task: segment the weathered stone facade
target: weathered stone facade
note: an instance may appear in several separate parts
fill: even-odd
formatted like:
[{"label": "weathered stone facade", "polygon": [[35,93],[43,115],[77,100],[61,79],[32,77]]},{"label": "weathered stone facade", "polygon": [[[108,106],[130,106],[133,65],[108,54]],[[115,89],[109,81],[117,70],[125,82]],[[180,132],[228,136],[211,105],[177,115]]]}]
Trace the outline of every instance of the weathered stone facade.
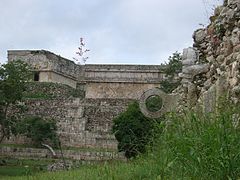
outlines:
[{"label": "weathered stone facade", "polygon": [[164,79],[164,74],[163,72],[164,66],[158,65],[105,65],[95,64],[78,65],[74,63],[74,62],[52,53],[44,50],[37,51],[23,50],[9,50],[8,53],[8,60],[11,61],[19,59],[26,62],[31,65],[36,72],[39,73],[39,82],[53,82],[66,84],[74,88],[80,88],[85,89],[86,93],[86,98],[103,98],[138,99],[144,91],[150,89],[154,87],[159,87],[160,81]]},{"label": "weathered stone facade", "polygon": [[39,81],[42,82],[57,82],[66,84],[72,87],[76,87],[77,79],[80,66],[76,66],[74,62],[56,55],[52,53],[45,51],[35,51],[25,50],[26,51],[17,50],[15,51],[8,51],[8,61],[19,60],[21,60],[31,65],[33,69],[37,72],[39,72]]},{"label": "weathered stone facade", "polygon": [[147,90],[156,87],[160,87],[160,81],[164,79],[163,68],[165,67],[156,65],[85,65],[85,76],[84,80],[86,84],[86,98],[104,98],[127,99],[139,99],[142,93]]}]

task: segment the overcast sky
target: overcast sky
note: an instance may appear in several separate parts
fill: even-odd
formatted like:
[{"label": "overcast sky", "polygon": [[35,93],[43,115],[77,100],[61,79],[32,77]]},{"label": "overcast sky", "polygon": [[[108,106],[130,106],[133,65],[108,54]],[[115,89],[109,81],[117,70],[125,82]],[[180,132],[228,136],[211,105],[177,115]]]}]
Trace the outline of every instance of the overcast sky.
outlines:
[{"label": "overcast sky", "polygon": [[48,50],[62,56],[72,60],[78,47],[80,37],[84,38],[87,46],[91,51],[88,53],[89,59],[86,63],[104,63],[111,64],[115,63],[140,64],[159,64],[167,60],[170,55],[176,51],[181,52],[183,48],[188,47],[192,45],[192,35],[194,30],[201,27],[199,24],[203,24],[207,25],[208,21],[207,17],[212,13],[211,8],[215,4],[220,2],[217,0],[0,0],[0,10],[1,14],[0,19],[0,62],[7,62],[7,49],[41,49]]}]

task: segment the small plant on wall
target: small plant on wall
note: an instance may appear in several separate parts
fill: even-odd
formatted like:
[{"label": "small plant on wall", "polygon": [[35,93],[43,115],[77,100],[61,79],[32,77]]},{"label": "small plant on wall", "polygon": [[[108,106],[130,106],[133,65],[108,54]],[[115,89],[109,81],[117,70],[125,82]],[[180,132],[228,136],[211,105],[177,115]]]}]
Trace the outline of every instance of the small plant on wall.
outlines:
[{"label": "small plant on wall", "polygon": [[83,38],[81,36],[80,41],[80,43],[78,49],[76,53],[77,57],[73,57],[73,58],[77,64],[85,64],[88,58],[89,59],[88,55],[87,57],[86,54],[86,53],[90,51],[90,50],[85,47],[85,43]]}]

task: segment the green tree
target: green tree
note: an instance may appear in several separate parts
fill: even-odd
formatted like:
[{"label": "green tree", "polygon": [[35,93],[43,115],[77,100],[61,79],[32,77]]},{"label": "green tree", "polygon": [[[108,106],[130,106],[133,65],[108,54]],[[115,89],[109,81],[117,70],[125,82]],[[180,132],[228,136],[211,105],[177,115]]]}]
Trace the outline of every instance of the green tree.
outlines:
[{"label": "green tree", "polygon": [[24,135],[29,138],[31,138],[33,142],[36,147],[39,147],[46,143],[52,146],[57,147],[59,143],[58,137],[56,132],[57,130],[56,121],[55,121],[52,119],[44,119],[40,117],[28,117],[24,119],[18,124],[18,133]]},{"label": "green tree", "polygon": [[113,132],[115,136],[119,143],[118,144],[118,150],[124,152],[126,157],[128,158],[135,157],[139,154],[145,152],[146,150],[147,145],[151,143],[153,139],[154,135],[154,130],[157,126],[156,125],[156,120],[148,118],[143,115],[140,110],[139,105],[137,102],[133,102],[133,103],[129,105],[126,111],[122,113],[112,121],[114,122],[113,128]]},{"label": "green tree", "polygon": [[173,54],[173,55],[168,58],[169,62],[166,65],[167,67],[165,71],[166,75],[173,78],[176,74],[176,73],[180,73],[182,69],[182,61],[181,63],[182,58],[180,53],[176,52],[174,53]]},{"label": "green tree", "polygon": [[160,82],[161,86],[160,88],[165,92],[168,93],[170,93],[180,85],[180,81],[179,79],[175,79],[176,75],[182,71],[182,58],[180,53],[176,52],[171,56],[168,58],[169,62],[164,65],[166,65],[166,69],[164,71],[167,77],[168,78]]},{"label": "green tree", "polygon": [[4,64],[0,66],[0,132],[1,136],[0,139],[0,143],[2,142],[5,137],[9,137],[11,133],[15,134],[16,132],[16,128],[17,116],[15,115],[8,115],[8,113],[10,106],[22,100],[23,94],[25,90],[25,82],[29,80],[30,79],[32,74],[28,65],[25,63],[19,60],[15,61],[9,62],[6,64]]}]

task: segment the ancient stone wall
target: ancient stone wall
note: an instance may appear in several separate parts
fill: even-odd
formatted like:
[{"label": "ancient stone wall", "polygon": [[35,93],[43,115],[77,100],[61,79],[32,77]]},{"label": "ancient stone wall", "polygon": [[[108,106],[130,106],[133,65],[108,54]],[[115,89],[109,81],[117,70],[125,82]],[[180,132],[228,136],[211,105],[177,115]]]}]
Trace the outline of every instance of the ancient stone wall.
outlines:
[{"label": "ancient stone wall", "polygon": [[132,99],[139,99],[141,95],[142,95],[144,91],[151,89],[155,87],[159,87],[161,85],[157,84],[150,84],[143,83],[145,84],[139,83],[87,83],[86,86],[86,97],[89,98],[108,98],[127,99],[125,98]]},{"label": "ancient stone wall", "polygon": [[[57,122],[58,132],[61,142],[63,146],[78,147],[100,148],[117,150],[117,142],[114,137],[111,133],[112,119],[125,110],[127,106],[132,100],[110,99],[88,99],[72,98],[64,99],[60,99],[54,99],[46,100],[48,99],[39,100],[41,99],[33,100],[25,100],[24,104],[27,108],[27,112],[24,113],[24,116],[39,116],[45,118],[54,118]],[[22,137],[17,138],[13,136],[10,140],[6,140],[5,143],[15,143],[20,142],[20,144],[28,141],[29,140],[24,141]]]},{"label": "ancient stone wall", "polygon": [[[75,149],[77,150],[63,150],[64,157],[68,159],[78,160],[85,161],[99,161],[118,160],[125,160],[125,159],[124,155],[116,152],[111,152],[105,151],[100,152],[95,150],[95,151],[92,150],[88,151],[87,149],[83,151],[79,150]],[[4,146],[6,147],[0,147],[0,153],[2,156],[22,158],[38,158],[36,159],[43,158],[52,158],[52,156],[49,150],[45,149],[36,148],[10,147]],[[56,157],[54,158],[58,158],[61,159],[61,154],[60,150],[56,150]]]},{"label": "ancient stone wall", "polygon": [[85,71],[86,93],[86,98],[100,98],[135,99],[139,99],[142,93],[147,90],[156,87],[160,87],[160,81],[164,79],[163,66],[153,65],[85,65]]},{"label": "ancient stone wall", "polygon": [[33,51],[29,50],[11,50],[9,51],[8,52],[8,61],[19,60],[21,60],[31,65],[34,70],[38,72],[40,72],[40,77],[39,81],[42,82],[57,82],[66,84],[71,86],[72,87],[76,88],[77,80],[79,69],[80,67],[75,64],[74,62],[57,55],[54,54],[48,51],[42,50],[37,50]]},{"label": "ancient stone wall", "polygon": [[19,60],[25,61],[26,63],[31,64],[34,69],[41,71],[53,71],[75,79],[77,78],[79,70],[77,65],[72,61],[50,52],[45,50],[9,50],[8,53],[8,61]]},{"label": "ancient stone wall", "polygon": [[182,101],[190,107],[192,107],[198,104],[202,104],[204,112],[209,112],[213,111],[219,98],[223,96],[229,96],[233,103],[240,103],[240,24],[240,0],[229,0],[224,2],[224,5],[216,8],[213,15],[210,19],[211,23],[205,28],[196,30],[193,35],[194,43],[192,48],[185,49],[183,55],[183,70],[180,76],[182,79],[182,83],[183,97],[181,97],[187,101]]},{"label": "ancient stone wall", "polygon": [[74,63],[74,62],[52,53],[44,50],[37,51],[23,50],[12,50],[8,52],[8,60],[11,61],[19,59],[24,61],[31,65],[37,73],[39,71],[39,82],[50,82],[66,84],[72,87],[76,88],[80,85],[86,92],[86,98],[115,98],[138,99],[140,95],[144,90],[148,90],[149,88],[158,87],[160,86],[160,81],[165,78],[163,71],[165,66],[159,65],[106,65],[96,64],[78,65]]},{"label": "ancient stone wall", "polygon": [[52,71],[43,71],[39,72],[39,82],[51,82],[65,84],[70,86],[74,88],[78,87],[77,86],[77,84],[76,79],[69,78],[69,77],[59,73],[56,73]]},{"label": "ancient stone wall", "polygon": [[164,77],[164,72],[163,74],[164,66],[158,65],[99,65],[101,64],[92,65],[88,64],[84,66],[85,72],[85,80],[88,82],[113,82],[142,83],[155,83],[159,84],[159,80],[160,82]]},{"label": "ancient stone wall", "polygon": [[23,94],[23,98],[26,99],[67,99],[72,97],[79,98],[83,99],[85,96],[85,91],[81,89],[77,88],[77,89],[71,87],[67,85],[57,83],[47,82],[29,82],[25,84],[26,90]]}]

